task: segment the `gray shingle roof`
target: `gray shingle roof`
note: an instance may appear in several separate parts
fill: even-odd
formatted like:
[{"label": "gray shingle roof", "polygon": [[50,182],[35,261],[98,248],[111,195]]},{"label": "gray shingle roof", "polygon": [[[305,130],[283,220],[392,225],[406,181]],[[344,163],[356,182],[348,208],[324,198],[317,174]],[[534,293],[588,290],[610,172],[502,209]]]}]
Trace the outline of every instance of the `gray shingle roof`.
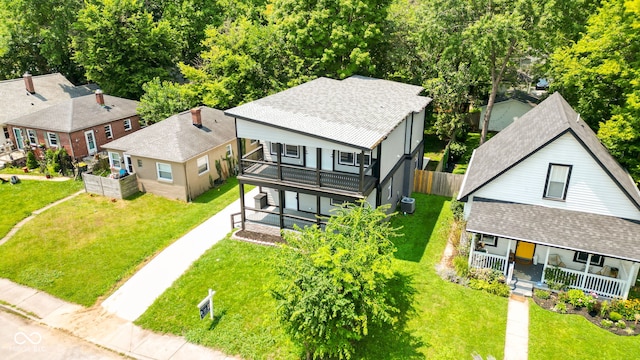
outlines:
[{"label": "gray shingle roof", "polygon": [[67,133],[89,128],[93,126],[104,124],[115,120],[124,119],[136,115],[137,101],[106,95],[104,95],[105,106],[100,106],[96,100],[95,95],[87,95],[63,101],[51,106],[37,112],[26,115],[19,118],[7,121],[7,124],[24,127]]},{"label": "gray shingle roof", "polygon": [[10,120],[41,110],[63,101],[80,96],[91,94],[98,87],[94,85],[75,86],[62,75],[58,73],[43,75],[31,77],[34,85],[35,94],[31,94],[26,91],[23,78],[0,81],[0,124],[3,124]]},{"label": "gray shingle roof", "polygon": [[221,110],[214,109],[207,107],[201,107],[202,129],[193,125],[190,111],[186,111],[168,118],[131,134],[103,145],[104,148],[125,151],[130,155],[182,163],[200,154],[223,144],[235,138],[235,128],[234,119],[225,115]]},{"label": "gray shingle roof", "polygon": [[353,76],[344,80],[336,80],[325,78],[319,78],[276,94],[224,111],[228,115],[253,121],[297,132],[311,135],[365,149],[372,149],[379,143],[408,115],[422,110],[431,102],[430,98],[417,95],[422,91],[422,87],[390,81],[357,76]]},{"label": "gray shingle roof", "polygon": [[475,198],[466,225],[467,231],[483,233],[514,239],[557,246],[570,249],[600,254],[629,260],[640,261],[640,249],[635,241],[640,231],[640,224],[635,221],[608,216],[582,212],[565,210],[540,206],[504,202]]},{"label": "gray shingle roof", "polygon": [[475,191],[528,157],[547,144],[567,132],[572,132],[584,147],[611,177],[621,190],[629,197],[636,207],[640,208],[640,194],[634,182],[629,175],[610,154],[606,148],[602,145],[596,135],[571,107],[557,91],[537,106],[475,150],[470,163],[458,199],[464,199]]}]

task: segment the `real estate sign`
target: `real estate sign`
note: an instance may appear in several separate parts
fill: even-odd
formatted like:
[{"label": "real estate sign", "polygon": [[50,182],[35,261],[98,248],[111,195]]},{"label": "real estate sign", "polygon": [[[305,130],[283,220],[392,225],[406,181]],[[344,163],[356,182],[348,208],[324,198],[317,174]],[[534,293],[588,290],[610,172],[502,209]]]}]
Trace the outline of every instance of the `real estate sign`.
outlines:
[{"label": "real estate sign", "polygon": [[209,289],[209,295],[205,298],[198,304],[199,312],[201,320],[205,318],[207,314],[210,314],[210,318],[213,320],[214,317],[213,304],[212,298],[215,293],[216,292]]}]

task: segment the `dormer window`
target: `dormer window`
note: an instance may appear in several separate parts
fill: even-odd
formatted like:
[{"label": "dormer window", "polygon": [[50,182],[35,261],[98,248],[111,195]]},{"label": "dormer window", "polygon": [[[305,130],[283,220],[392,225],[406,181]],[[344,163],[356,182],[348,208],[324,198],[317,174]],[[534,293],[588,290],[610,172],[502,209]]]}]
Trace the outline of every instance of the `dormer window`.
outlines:
[{"label": "dormer window", "polygon": [[571,165],[549,164],[547,179],[544,192],[544,198],[548,199],[565,200],[572,167]]}]

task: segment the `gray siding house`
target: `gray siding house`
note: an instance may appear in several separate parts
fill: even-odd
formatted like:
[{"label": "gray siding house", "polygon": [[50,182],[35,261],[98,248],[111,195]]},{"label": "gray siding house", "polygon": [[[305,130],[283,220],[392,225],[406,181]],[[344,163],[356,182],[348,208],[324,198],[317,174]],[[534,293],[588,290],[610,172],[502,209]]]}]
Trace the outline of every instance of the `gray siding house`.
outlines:
[{"label": "gray siding house", "polygon": [[[300,226],[319,223],[318,217],[330,215],[330,210],[346,201],[364,200],[375,207],[385,204],[392,204],[392,211],[404,196],[409,196],[412,190],[413,170],[422,165],[425,109],[432,99],[420,95],[423,87],[358,76],[353,76],[343,80],[320,78],[264,98],[227,110],[226,114],[235,118],[237,137],[259,145],[255,150],[240,155],[239,177],[242,205],[241,219],[243,227],[248,224],[259,224],[291,229],[295,223]],[[247,184],[259,187],[260,192],[252,205],[244,201],[244,188]]]}]

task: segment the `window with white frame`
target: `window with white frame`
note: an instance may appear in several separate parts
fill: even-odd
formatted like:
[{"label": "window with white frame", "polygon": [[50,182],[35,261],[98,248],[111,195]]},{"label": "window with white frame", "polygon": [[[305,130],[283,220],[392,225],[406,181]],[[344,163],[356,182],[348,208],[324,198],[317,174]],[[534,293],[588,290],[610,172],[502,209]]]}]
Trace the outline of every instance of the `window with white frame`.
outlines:
[{"label": "window with white frame", "polygon": [[50,148],[51,147],[56,147],[59,145],[59,141],[58,137],[56,133],[48,132],[47,131],[47,136]]},{"label": "window with white frame", "polygon": [[497,245],[497,237],[492,235],[490,235],[482,234],[481,237],[480,241],[485,245],[487,246],[491,246],[496,247]]},{"label": "window with white frame", "polygon": [[30,145],[34,146],[38,145],[37,135],[36,131],[31,129],[27,129],[28,138],[29,138]]},{"label": "window with white frame", "polygon": [[232,157],[233,155],[233,149],[231,144],[227,144],[226,147],[226,157]]},{"label": "window with white frame", "polygon": [[392,198],[393,188],[393,179],[392,177],[389,181],[387,188],[388,192],[388,195],[387,200],[390,200]]},{"label": "window with white frame", "polygon": [[131,119],[125,119],[123,123],[124,125],[124,130],[127,131],[132,130]]},{"label": "window with white frame", "polygon": [[157,171],[157,175],[159,180],[169,181],[173,181],[172,174],[172,169],[170,164],[156,162]]},{"label": "window with white frame", "polygon": [[121,163],[120,154],[116,152],[110,152],[108,153],[109,157],[110,167],[118,170],[121,169]]},{"label": "window with white frame", "polygon": [[109,124],[104,126],[105,135],[107,139],[111,139],[113,137],[111,125]]},{"label": "window with white frame", "polygon": [[[339,151],[338,163],[342,165],[346,165],[359,166],[360,164],[360,153],[352,152],[347,152]],[[364,153],[364,166],[369,166],[371,163],[371,153]]]},{"label": "window with white frame", "polygon": [[[281,154],[286,157],[293,157],[298,158],[299,156],[299,146],[295,145],[282,144],[282,149]],[[270,152],[274,155],[278,153],[278,143],[271,142],[270,147]]]},{"label": "window with white frame", "polygon": [[544,197],[550,199],[555,199],[562,200],[566,199],[566,195],[571,171],[571,165],[549,164],[547,179],[544,192]]},{"label": "window with white frame", "polygon": [[209,171],[209,166],[208,155],[205,155],[205,156],[198,158],[197,161],[198,174],[201,175]]}]

